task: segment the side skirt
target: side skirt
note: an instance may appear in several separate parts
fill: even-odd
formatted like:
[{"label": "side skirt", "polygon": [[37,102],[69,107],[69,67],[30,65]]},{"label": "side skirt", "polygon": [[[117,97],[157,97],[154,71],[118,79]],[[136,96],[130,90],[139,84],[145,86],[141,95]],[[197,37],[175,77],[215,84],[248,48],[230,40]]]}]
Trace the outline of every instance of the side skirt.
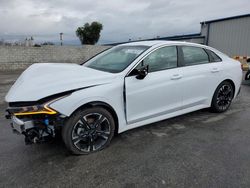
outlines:
[{"label": "side skirt", "polygon": [[205,108],[211,107],[206,105],[202,104],[204,105],[199,105],[192,107],[181,110],[171,113],[170,113],[163,115],[152,118],[145,120],[123,126],[121,128],[119,131],[119,133],[121,133],[128,130],[142,126],[153,123],[167,119],[181,115],[195,111]]}]

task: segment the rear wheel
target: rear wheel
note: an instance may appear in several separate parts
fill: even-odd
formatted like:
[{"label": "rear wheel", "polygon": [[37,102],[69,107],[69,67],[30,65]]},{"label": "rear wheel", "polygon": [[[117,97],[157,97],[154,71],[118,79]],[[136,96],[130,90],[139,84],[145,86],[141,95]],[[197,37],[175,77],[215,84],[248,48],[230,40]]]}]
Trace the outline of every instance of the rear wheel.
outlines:
[{"label": "rear wheel", "polygon": [[112,116],[106,109],[99,107],[95,107],[86,109],[79,110],[72,115],[66,123],[63,128],[62,133],[63,140],[68,150],[75,154],[88,154],[97,151],[101,150],[107,146],[108,146],[110,142],[113,137],[115,129],[115,125],[114,120]]},{"label": "rear wheel", "polygon": [[212,100],[211,109],[214,112],[219,112],[217,113],[225,112],[229,107],[230,106],[234,96],[234,89],[231,83],[227,81],[224,81],[218,86],[215,92]]}]

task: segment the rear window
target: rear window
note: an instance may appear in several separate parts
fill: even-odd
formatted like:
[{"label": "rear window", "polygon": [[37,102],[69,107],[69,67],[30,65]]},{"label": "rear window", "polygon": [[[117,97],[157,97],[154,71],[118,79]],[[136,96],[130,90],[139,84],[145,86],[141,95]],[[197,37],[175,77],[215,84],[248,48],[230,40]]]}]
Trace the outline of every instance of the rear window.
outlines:
[{"label": "rear window", "polygon": [[209,52],[210,56],[211,63],[212,62],[221,62],[222,61],[220,57],[212,51],[210,50],[206,50]]},{"label": "rear window", "polygon": [[194,65],[200,64],[209,63],[209,59],[208,55],[205,51],[204,49],[197,47],[188,46],[184,46],[182,47],[184,63],[185,66]]}]

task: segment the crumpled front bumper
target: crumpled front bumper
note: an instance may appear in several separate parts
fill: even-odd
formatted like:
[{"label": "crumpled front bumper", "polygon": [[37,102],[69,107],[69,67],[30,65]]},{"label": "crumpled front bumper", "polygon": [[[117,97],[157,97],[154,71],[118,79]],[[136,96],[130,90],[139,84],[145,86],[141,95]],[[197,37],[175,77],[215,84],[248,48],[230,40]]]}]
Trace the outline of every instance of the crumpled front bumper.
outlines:
[{"label": "crumpled front bumper", "polygon": [[13,133],[19,134],[20,135],[21,134],[25,136],[25,142],[26,144],[39,143],[43,142],[54,137],[55,137],[55,129],[60,129],[60,128],[63,124],[64,118],[61,117],[63,116],[51,115],[43,115],[45,116],[37,115],[21,116],[17,116],[12,113],[7,109],[6,111],[7,113],[6,118],[12,121],[11,122],[10,124],[13,131]]},{"label": "crumpled front bumper", "polygon": [[33,120],[31,119],[21,119],[12,114],[7,110],[6,111],[7,114],[5,115],[6,119],[10,119],[11,121],[11,123],[10,124],[12,129],[14,133],[19,134],[23,134],[28,131],[27,130],[31,129],[35,127],[34,124]]},{"label": "crumpled front bumper", "polygon": [[20,119],[15,116],[11,116],[11,125],[13,132],[19,134],[24,134],[22,133],[27,132],[28,129],[34,128],[34,124],[32,120],[30,120],[24,121]]}]

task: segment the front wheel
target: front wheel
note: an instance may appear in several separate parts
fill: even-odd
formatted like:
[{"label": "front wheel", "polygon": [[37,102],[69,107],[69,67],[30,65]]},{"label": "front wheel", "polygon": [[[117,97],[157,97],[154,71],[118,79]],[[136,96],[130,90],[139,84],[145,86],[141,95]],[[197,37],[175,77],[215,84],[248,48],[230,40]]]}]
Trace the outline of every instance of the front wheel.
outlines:
[{"label": "front wheel", "polygon": [[84,154],[88,154],[97,151],[101,150],[107,146],[108,146],[114,134],[115,129],[115,125],[114,120],[112,116],[106,109],[99,107],[91,107],[93,108],[81,109],[75,112],[68,120],[64,126],[62,132],[62,137],[65,144],[68,150],[77,155]]},{"label": "front wheel", "polygon": [[219,112],[217,113],[225,112],[229,107],[230,106],[234,96],[234,89],[231,83],[227,81],[224,81],[218,86],[213,96],[211,107],[211,110],[214,112]]}]

